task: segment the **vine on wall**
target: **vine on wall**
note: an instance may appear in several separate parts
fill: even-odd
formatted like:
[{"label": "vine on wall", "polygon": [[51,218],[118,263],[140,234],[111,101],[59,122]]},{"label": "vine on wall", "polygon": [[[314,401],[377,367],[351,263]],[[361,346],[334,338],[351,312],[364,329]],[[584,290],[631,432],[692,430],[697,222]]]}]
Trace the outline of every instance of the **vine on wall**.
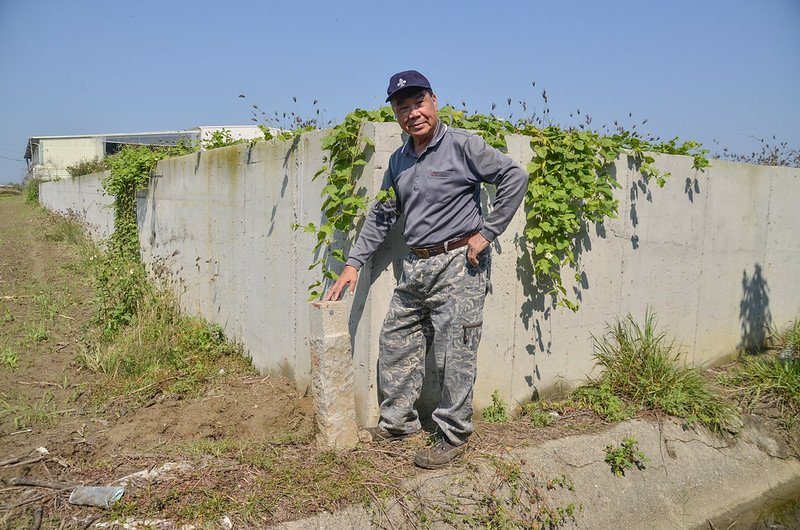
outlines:
[{"label": "vine on wall", "polygon": [[[605,134],[573,127],[565,128],[551,124],[539,127],[532,119],[522,119],[515,123],[497,116],[460,111],[449,105],[440,109],[439,116],[447,125],[479,133],[493,148],[506,149],[506,134],[520,134],[528,137],[534,154],[526,169],[530,176],[524,202],[526,217],[523,246],[531,261],[537,286],[546,294],[553,296],[557,304],[577,311],[578,305],[568,297],[561,274],[565,267],[574,269],[576,281],[580,281],[580,264],[574,252],[576,238],[585,226],[618,216],[619,201],[613,197],[613,190],[620,186],[611,173],[611,166],[619,155],[631,156],[646,180],[654,177],[658,185],[663,187],[669,174],[655,167],[652,153],[690,155],[694,160],[694,168],[704,170],[709,164],[706,151],[695,141],[679,142],[677,138],[664,142],[651,142],[634,133],[619,128],[615,134]],[[322,248],[328,251],[308,268],[321,267],[323,278],[336,280],[335,263],[345,261],[344,250],[336,242],[353,234],[364,219],[370,199],[356,185],[360,167],[365,166],[371,141],[361,134],[364,121],[383,122],[395,121],[390,107],[386,106],[374,111],[358,109],[350,114],[322,140],[322,147],[329,152],[327,163],[315,176],[327,174],[327,184],[323,190],[325,221],[318,226],[311,223],[302,228],[317,235],[315,254]],[[318,298],[322,293],[322,279],[309,286],[310,299]]]},{"label": "vine on wall", "polygon": [[129,145],[105,160],[110,168],[110,173],[102,182],[104,190],[113,197],[114,231],[107,245],[106,252],[93,259],[94,277],[97,284],[98,319],[106,335],[113,336],[124,326],[130,323],[136,313],[136,308],[146,291],[145,273],[140,260],[136,213],[135,189],[147,186],[156,163],[165,158],[183,155],[195,151],[197,147],[183,145],[164,147],[138,146]]},{"label": "vine on wall", "polygon": [[[557,304],[576,310],[578,305],[568,297],[562,278],[564,268],[574,269],[576,281],[580,278],[580,265],[575,253],[575,239],[587,225],[616,217],[619,204],[612,191],[619,186],[610,169],[619,155],[631,156],[646,180],[654,177],[659,186],[663,186],[669,174],[655,167],[652,153],[692,155],[695,168],[701,170],[708,166],[707,151],[694,141],[680,142],[676,138],[666,142],[654,142],[619,127],[612,135],[588,129],[560,126],[528,118],[515,122],[490,114],[471,113],[446,105],[439,110],[440,119],[450,126],[479,133],[490,145],[502,150],[506,148],[506,134],[520,134],[528,137],[534,155],[526,167],[530,177],[524,201],[526,220],[522,245],[530,260],[538,289],[554,297]],[[362,133],[364,122],[391,122],[395,120],[391,107],[385,106],[375,110],[357,109],[349,114],[320,141],[327,154],[325,164],[313,177],[325,176],[322,211],[324,220],[318,224],[310,223],[300,228],[316,236],[315,259],[308,269],[320,268],[322,278],[309,286],[310,299],[320,298],[324,281],[336,280],[336,271],[345,260],[345,248],[365,217],[371,199],[357,183],[361,170],[366,164],[374,142]],[[127,146],[108,160],[112,173],[103,183],[105,190],[114,197],[115,230],[108,247],[113,256],[140,269],[134,190],[147,185],[151,172],[158,160],[195,151],[197,147],[181,145],[167,148]],[[138,294],[129,290],[107,289],[110,320],[115,322],[129,319]],[[293,140],[301,134],[316,129],[316,121],[301,121],[292,129],[278,132],[262,125],[265,139]],[[125,284],[118,278],[108,278],[109,285]],[[379,193],[375,199],[386,199]]]}]

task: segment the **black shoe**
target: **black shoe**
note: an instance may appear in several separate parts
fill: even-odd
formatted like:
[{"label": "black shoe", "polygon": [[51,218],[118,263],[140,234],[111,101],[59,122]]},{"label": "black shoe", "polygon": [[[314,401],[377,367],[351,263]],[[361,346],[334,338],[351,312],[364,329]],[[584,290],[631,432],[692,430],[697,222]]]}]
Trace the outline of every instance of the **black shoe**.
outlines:
[{"label": "black shoe", "polygon": [[444,437],[437,437],[436,441],[433,446],[423,449],[416,454],[414,461],[417,466],[427,469],[436,469],[444,467],[462,455],[465,451],[466,443],[458,446],[451,445]]},{"label": "black shoe", "polygon": [[367,428],[367,430],[372,437],[372,441],[381,443],[399,441],[411,436],[416,433],[402,433],[396,434],[388,431],[380,427]]}]

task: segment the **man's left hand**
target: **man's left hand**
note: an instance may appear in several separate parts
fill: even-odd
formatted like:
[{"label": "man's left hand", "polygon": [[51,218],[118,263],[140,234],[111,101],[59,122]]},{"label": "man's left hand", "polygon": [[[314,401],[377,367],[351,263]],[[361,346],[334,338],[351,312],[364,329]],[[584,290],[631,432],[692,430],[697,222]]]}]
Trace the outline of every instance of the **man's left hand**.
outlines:
[{"label": "man's left hand", "polygon": [[477,267],[479,263],[478,255],[491,243],[486,238],[479,233],[475,233],[468,241],[467,247],[467,259],[472,265]]}]

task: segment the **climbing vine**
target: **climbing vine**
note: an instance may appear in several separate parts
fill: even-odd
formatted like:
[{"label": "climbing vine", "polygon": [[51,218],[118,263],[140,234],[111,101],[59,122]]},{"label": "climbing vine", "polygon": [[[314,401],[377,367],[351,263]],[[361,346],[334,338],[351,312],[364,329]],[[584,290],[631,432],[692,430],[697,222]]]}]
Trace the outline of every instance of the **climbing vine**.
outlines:
[{"label": "climbing vine", "polygon": [[180,144],[181,145],[155,148],[142,145],[126,145],[118,152],[107,159],[111,172],[102,182],[105,192],[114,197],[113,206],[115,226],[110,243],[112,252],[133,257],[138,261],[139,251],[136,217],[135,189],[146,187],[150,179],[151,173],[158,161],[167,158],[184,155],[195,151],[197,147]]},{"label": "climbing vine", "polygon": [[135,190],[148,184],[153,169],[158,161],[165,158],[187,154],[197,149],[192,146],[181,145],[168,147],[137,146],[129,145],[105,160],[110,168],[110,173],[102,182],[104,190],[113,197],[114,231],[107,245],[106,252],[93,258],[94,276],[97,286],[98,318],[106,335],[113,336],[122,327],[132,321],[136,311],[136,307],[146,290],[145,274],[140,260],[136,213]]},{"label": "climbing vine", "polygon": [[[652,142],[619,127],[614,134],[602,134],[593,130],[548,124],[540,127],[530,119],[522,119],[515,123],[497,116],[465,112],[448,105],[439,110],[440,119],[452,127],[469,130],[481,135],[492,147],[506,149],[505,135],[516,134],[527,136],[534,154],[526,169],[530,176],[524,202],[526,221],[522,246],[532,265],[538,289],[553,296],[557,304],[577,311],[578,305],[568,297],[561,274],[566,266],[574,269],[576,281],[580,281],[580,265],[575,252],[575,239],[589,223],[600,223],[617,215],[619,203],[612,191],[620,186],[610,169],[617,157],[623,154],[631,157],[646,179],[654,178],[659,186],[663,186],[669,174],[655,167],[653,153],[690,155],[694,158],[694,168],[701,170],[709,166],[707,151],[694,141],[679,143],[677,138],[664,142]],[[343,243],[362,223],[370,200],[363,189],[356,189],[361,167],[367,163],[369,148],[373,147],[370,139],[361,134],[364,121],[383,122],[394,121],[392,110],[387,106],[374,111],[359,109],[351,113],[322,140],[322,148],[329,153],[325,166],[314,176],[327,175],[327,183],[322,192],[325,221],[317,225],[310,223],[303,229],[318,236],[314,251],[328,250],[308,268],[321,267],[324,279],[335,280],[337,276],[333,269],[336,262],[345,262]],[[322,295],[321,280],[309,286],[311,300]]]},{"label": "climbing vine", "polygon": [[[322,190],[323,201],[322,210],[326,220],[318,225],[310,223],[303,227],[306,232],[316,234],[317,240],[314,249],[315,255],[321,249],[326,252],[310,265],[310,270],[321,265],[324,278],[334,281],[338,276],[333,269],[329,257],[338,262],[344,262],[346,258],[342,247],[334,245],[335,238],[342,234],[347,234],[361,223],[366,212],[369,200],[365,190],[356,188],[360,169],[367,163],[368,149],[374,147],[372,140],[362,134],[363,123],[367,121],[380,122],[394,121],[394,116],[390,107],[386,106],[374,111],[358,109],[347,115],[342,122],[334,127],[321,141],[322,148],[328,152],[324,166],[315,173],[315,179],[324,174],[327,176],[326,186]],[[321,294],[322,279],[309,286],[310,298],[318,298]]]}]

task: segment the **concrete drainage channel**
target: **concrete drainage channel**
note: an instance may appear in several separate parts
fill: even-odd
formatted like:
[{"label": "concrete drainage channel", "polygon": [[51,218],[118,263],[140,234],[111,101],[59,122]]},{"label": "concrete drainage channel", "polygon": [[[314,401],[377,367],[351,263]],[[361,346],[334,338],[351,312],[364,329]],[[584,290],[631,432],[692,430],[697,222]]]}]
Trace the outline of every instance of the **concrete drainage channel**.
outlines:
[{"label": "concrete drainage channel", "polygon": [[[765,418],[745,415],[739,434],[726,438],[715,436],[702,429],[688,429],[670,420],[633,420],[617,424],[602,432],[554,439],[533,447],[514,449],[499,455],[467,454],[465,461],[449,469],[419,473],[414,479],[399,487],[397,499],[366,507],[358,506],[276,526],[281,529],[348,528],[444,528],[474,526],[515,527],[559,518],[562,528],[633,529],[730,528],[730,522],[752,519],[768,500],[790,499],[800,493],[800,448]],[[353,380],[346,305],[339,303],[314,304],[311,314],[312,389],[319,446],[326,448],[351,448],[359,443],[353,406]],[[615,475],[606,461],[606,447],[616,448],[625,439],[634,439],[646,459],[641,469],[633,467],[620,476]],[[509,475],[513,474],[516,481],[510,488]]]},{"label": "concrete drainage channel", "polygon": [[[800,488],[800,464],[796,450],[779,437],[770,436],[760,419],[749,417],[736,439],[724,440],[702,431],[687,430],[667,419],[661,421],[633,420],[617,424],[602,432],[552,440],[534,447],[513,450],[497,457],[518,467],[523,475],[536,477],[541,484],[560,476],[570,482],[571,488],[541,488],[542,499],[552,508],[577,507],[572,517],[566,517],[562,528],[637,529],[713,528],[708,522],[719,523],[718,528],[727,528],[730,521],[763,505],[763,499],[794,495]],[[457,497],[460,489],[478,490],[485,485],[493,483],[495,470],[483,456],[468,453],[466,463],[448,470],[423,473],[401,488],[409,494],[402,502],[389,500],[381,507],[354,506],[342,511],[278,525],[279,529],[355,528],[383,527],[409,528],[417,516],[427,513],[424,526],[432,528],[459,527],[451,520],[437,520],[419,504],[427,502],[444,504]],[[605,461],[605,446],[616,446],[626,437],[636,438],[639,448],[649,459],[643,470],[633,468],[620,477],[614,475]],[[517,513],[518,519],[524,519],[525,513]],[[525,510],[521,503],[516,509]]]},{"label": "concrete drainage channel", "polygon": [[[715,518],[710,522],[718,529],[740,528],[772,529],[779,530],[800,529],[800,479],[795,482],[775,488],[764,495],[719,517]],[[707,529],[709,525],[704,525],[700,528]]]}]

